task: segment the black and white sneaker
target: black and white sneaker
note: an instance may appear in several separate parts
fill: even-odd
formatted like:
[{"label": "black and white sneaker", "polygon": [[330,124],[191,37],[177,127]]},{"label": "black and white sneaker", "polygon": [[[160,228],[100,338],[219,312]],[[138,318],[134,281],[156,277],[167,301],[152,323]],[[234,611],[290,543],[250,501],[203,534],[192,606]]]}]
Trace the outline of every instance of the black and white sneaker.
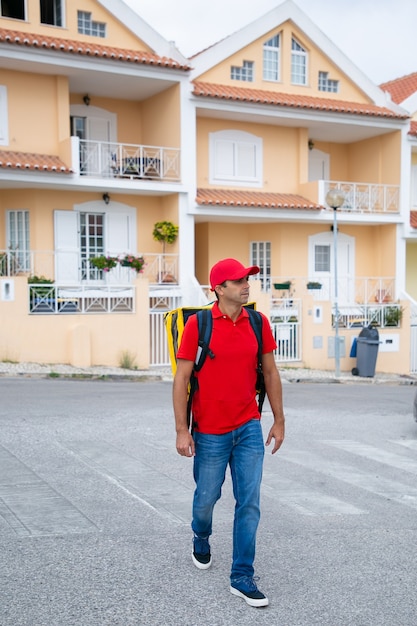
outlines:
[{"label": "black and white sneaker", "polygon": [[255,581],[259,579],[244,576],[243,577],[232,579],[230,589],[231,593],[244,599],[250,606],[257,607],[263,607],[269,604],[268,598],[261,592],[259,590]]},{"label": "black and white sneaker", "polygon": [[192,559],[195,566],[199,569],[203,570],[207,569],[212,565],[212,561],[209,542],[208,537],[202,538],[194,534],[193,544]]}]

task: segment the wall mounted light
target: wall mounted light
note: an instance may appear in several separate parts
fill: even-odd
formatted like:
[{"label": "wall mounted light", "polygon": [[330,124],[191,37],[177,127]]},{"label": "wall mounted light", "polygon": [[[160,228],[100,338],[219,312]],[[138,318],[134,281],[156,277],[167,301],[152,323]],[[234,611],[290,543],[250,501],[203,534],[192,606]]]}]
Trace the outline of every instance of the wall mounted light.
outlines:
[{"label": "wall mounted light", "polygon": [[308,145],[309,150],[313,150],[314,149],[314,145],[315,145],[313,140],[309,138]]},{"label": "wall mounted light", "polygon": [[104,202],[105,202],[106,205],[108,205],[110,201],[110,195],[108,193],[104,193],[102,197]]},{"label": "wall mounted light", "polygon": [[83,98],[83,100],[86,106],[90,106],[89,105],[91,101],[91,100],[88,94],[86,94]]}]

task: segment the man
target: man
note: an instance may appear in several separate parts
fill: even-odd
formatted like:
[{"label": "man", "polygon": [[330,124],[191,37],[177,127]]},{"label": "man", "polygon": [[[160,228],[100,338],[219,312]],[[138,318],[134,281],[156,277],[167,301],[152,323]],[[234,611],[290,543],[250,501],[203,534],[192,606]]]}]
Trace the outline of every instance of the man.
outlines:
[{"label": "man", "polygon": [[[233,554],[230,578],[230,592],[244,599],[251,606],[259,607],[268,605],[268,599],[257,587],[254,576],[256,534],[260,516],[260,490],[264,452],[264,445],[256,396],[258,342],[249,320],[248,312],[242,307],[249,299],[249,276],[261,271],[257,266],[245,268],[238,260],[227,258],[214,265],[210,273],[210,285],[218,300],[212,307],[213,326],[210,345],[214,358],[207,358],[198,374],[198,388],[193,397],[193,432],[189,432],[187,424],[187,400],[188,386],[198,348],[198,329],[196,316],[191,316],[185,327],[177,358],[177,368],[173,388],[173,401],[177,434],[176,445],[179,455],[194,458],[194,477],[196,484],[193,502],[192,529],[194,533],[192,559],[198,569],[208,569],[212,562],[209,540],[212,530],[212,516],[215,503],[220,498],[226,470],[230,466],[234,496],[236,501],[233,534]],[[267,318],[263,315],[262,332],[262,365],[266,389],[274,420],[266,441],[267,446],[274,440],[272,455],[278,450],[284,440],[284,421],[281,380],[275,364],[273,353],[276,346]]]}]

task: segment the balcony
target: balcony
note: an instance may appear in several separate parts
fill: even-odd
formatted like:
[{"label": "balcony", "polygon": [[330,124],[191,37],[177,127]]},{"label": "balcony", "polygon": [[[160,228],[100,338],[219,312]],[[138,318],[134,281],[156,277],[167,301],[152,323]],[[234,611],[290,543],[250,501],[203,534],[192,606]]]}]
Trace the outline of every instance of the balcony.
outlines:
[{"label": "balcony", "polygon": [[77,137],[72,137],[73,169],[82,176],[105,178],[114,178],[136,180],[150,180],[180,182],[180,149],[166,147],[81,140]]},{"label": "balcony", "polygon": [[318,200],[319,204],[326,206],[325,198],[328,191],[332,189],[337,189],[343,191],[345,195],[345,201],[338,211],[343,211],[359,213],[373,213],[398,214],[400,211],[400,187],[396,185],[383,185],[379,184],[320,180],[318,190]]},{"label": "balcony", "polygon": [[[20,270],[12,275],[28,274],[36,280],[28,285],[29,314],[84,314],[115,313],[135,313],[136,299],[134,282],[138,276],[136,271],[118,264],[108,272],[91,266],[87,259],[80,264],[80,279],[78,284],[51,280],[55,258],[54,253],[31,252],[27,259],[26,270],[20,265]],[[149,280],[151,300],[155,289],[163,285],[167,295],[172,287],[172,294],[178,286],[178,255],[171,254],[144,254],[145,266],[140,275],[144,275]],[[14,264],[13,269],[19,269]]]},{"label": "balcony", "polygon": [[[44,277],[55,280],[55,271],[57,254],[52,251],[23,251],[15,249],[13,250],[0,250],[0,277],[9,277],[23,275]],[[170,254],[143,253],[145,265],[140,275],[148,279],[151,286],[163,285],[167,287],[171,285],[178,286],[178,254]],[[103,271],[91,266],[86,258],[79,262],[79,284],[110,285],[130,285],[137,279],[137,272],[127,267],[123,267],[118,263],[116,267],[108,271]],[[60,256],[60,268],[66,270],[63,266],[64,261]],[[120,258],[126,253],[120,253]]]},{"label": "balcony", "polygon": [[[395,300],[395,277],[353,277],[340,275],[338,279],[338,296],[339,306],[350,306],[358,304],[379,304],[383,305],[391,303]],[[271,291],[271,298],[301,298],[311,294],[314,300],[323,301],[333,300],[334,288],[334,280],[332,276],[316,277],[312,279],[305,277],[281,277],[273,276],[268,279],[267,291]]]}]

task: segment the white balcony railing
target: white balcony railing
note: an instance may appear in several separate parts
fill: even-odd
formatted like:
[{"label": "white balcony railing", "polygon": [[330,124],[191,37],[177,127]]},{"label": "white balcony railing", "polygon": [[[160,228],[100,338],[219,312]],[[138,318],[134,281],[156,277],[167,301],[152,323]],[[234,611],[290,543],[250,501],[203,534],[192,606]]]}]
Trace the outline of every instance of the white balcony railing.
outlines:
[{"label": "white balcony railing", "polygon": [[[0,276],[6,277],[22,275],[44,277],[50,280],[58,280],[55,274],[56,260],[56,254],[52,251],[36,251],[0,250]],[[170,254],[142,253],[145,263],[142,273],[149,281],[150,285],[178,285],[178,254]],[[90,265],[87,258],[79,262],[79,284],[88,283],[114,285],[128,285],[134,282],[137,276],[135,270],[118,265],[106,273]],[[59,265],[62,272],[66,275],[64,259],[60,256]],[[72,254],[69,260],[73,263]],[[119,255],[124,256],[125,252]]]},{"label": "white balcony railing", "polygon": [[134,287],[125,286],[120,288],[108,285],[85,285],[66,287],[60,287],[48,284],[29,284],[29,314],[57,314],[116,313],[131,313],[135,311],[135,292]]},{"label": "white balcony railing", "polygon": [[[338,300],[340,305],[371,304],[388,304],[395,301],[395,279],[391,277],[354,277],[338,275]],[[273,276],[268,278],[269,290],[272,298],[297,298],[309,295],[313,296],[314,300],[328,301],[334,298],[334,279],[330,276],[309,278],[305,277],[294,277],[290,276],[282,277]]]},{"label": "white balcony railing", "polygon": [[384,185],[380,184],[321,180],[319,183],[319,203],[326,207],[326,194],[331,189],[339,189],[343,191],[345,195],[345,202],[339,210],[360,213],[399,213],[400,209],[400,187],[396,185]]},{"label": "white balcony railing", "polygon": [[175,148],[167,147],[80,140],[76,138],[72,138],[79,147],[78,153],[79,157],[79,164],[77,170],[81,175],[108,178],[149,179],[168,181],[180,181],[180,150]]}]

